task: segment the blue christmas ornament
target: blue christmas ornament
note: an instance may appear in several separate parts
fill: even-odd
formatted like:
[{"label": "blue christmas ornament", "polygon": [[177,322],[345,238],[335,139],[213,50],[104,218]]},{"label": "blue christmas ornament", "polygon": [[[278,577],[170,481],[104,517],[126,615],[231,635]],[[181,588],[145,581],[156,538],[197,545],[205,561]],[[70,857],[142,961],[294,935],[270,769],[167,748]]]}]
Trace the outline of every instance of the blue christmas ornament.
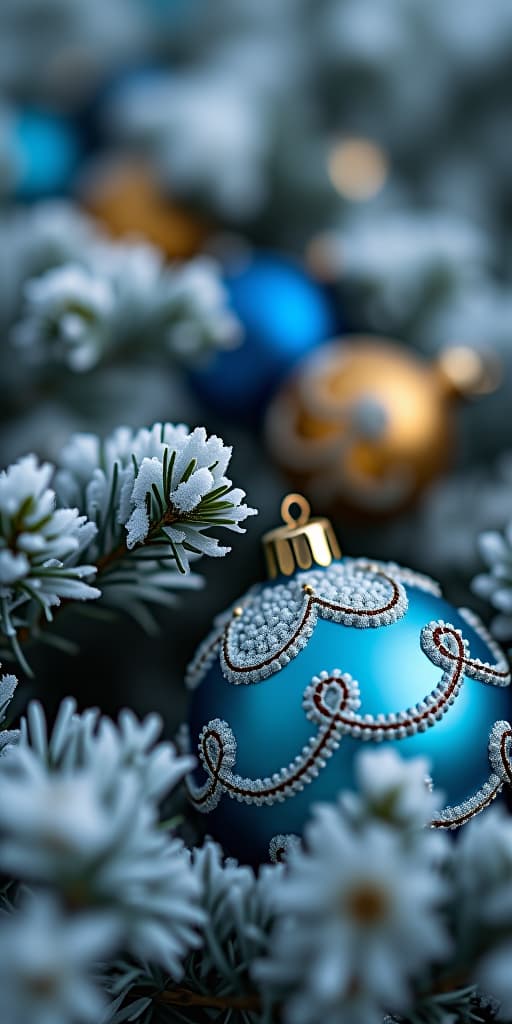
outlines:
[{"label": "blue christmas ornament", "polygon": [[[199,763],[188,781],[190,800],[206,816],[206,830],[242,861],[257,863],[279,855],[289,836],[300,835],[313,803],[335,800],[340,791],[354,786],[354,757],[364,745],[394,743],[405,757],[422,756],[429,758],[433,785],[442,791],[444,804],[433,825],[455,829],[486,808],[512,778],[512,730],[510,723],[509,667],[503,655],[473,612],[452,607],[443,598],[438,584],[424,575],[390,564],[342,557],[328,520],[309,519],[304,499],[291,495],[282,505],[287,524],[264,537],[270,581],[254,586],[235,608],[217,619],[213,632],[200,647],[187,673],[192,692],[190,723],[191,748]],[[300,502],[301,516],[297,522],[290,517],[291,501]]]},{"label": "blue christmas ornament", "polygon": [[260,252],[252,255],[245,263],[227,270],[224,280],[232,308],[241,322],[244,332],[243,342],[238,349],[217,353],[205,368],[192,374],[192,383],[199,396],[209,405],[237,418],[252,419],[262,413],[265,404],[294,364],[317,345],[333,336],[341,325],[328,292],[308,276],[298,264],[271,253]]},{"label": "blue christmas ornament", "polygon": [[80,145],[78,134],[71,121],[62,117],[35,109],[26,108],[17,112],[12,125],[12,144],[17,171],[16,180],[16,195],[23,199],[35,199],[67,191],[80,156]]}]

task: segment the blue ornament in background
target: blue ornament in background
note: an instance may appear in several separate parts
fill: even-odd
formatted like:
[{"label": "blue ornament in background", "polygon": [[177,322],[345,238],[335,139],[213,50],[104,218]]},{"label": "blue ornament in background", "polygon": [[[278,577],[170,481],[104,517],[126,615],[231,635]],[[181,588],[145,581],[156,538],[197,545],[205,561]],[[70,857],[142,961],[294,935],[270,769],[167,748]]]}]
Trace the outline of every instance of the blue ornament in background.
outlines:
[{"label": "blue ornament in background", "polygon": [[236,349],[217,353],[206,366],[190,375],[194,389],[207,405],[237,419],[254,420],[263,413],[265,404],[294,365],[317,345],[333,336],[340,327],[340,321],[328,291],[316,282],[296,263],[272,253],[260,252],[254,254],[244,263],[227,269],[224,279],[232,308],[242,325],[244,332],[242,344]]},{"label": "blue ornament in background", "polygon": [[[206,830],[243,862],[257,863],[280,856],[288,837],[300,836],[314,802],[335,801],[340,790],[354,788],[354,760],[361,747],[394,743],[404,757],[423,756],[429,759],[433,786],[443,792],[443,807],[432,824],[454,829],[485,809],[512,778],[510,674],[506,659],[475,615],[447,604],[434,580],[396,565],[342,557],[328,519],[310,519],[306,500],[294,494],[283,502],[285,524],[264,537],[270,581],[254,586],[236,607],[217,620],[213,631],[199,649],[187,673],[192,695],[189,721],[191,750],[198,758],[198,766],[187,781],[192,804],[205,815]],[[290,518],[293,501],[302,509],[299,521]]]},{"label": "blue ornament in background", "polygon": [[78,132],[71,120],[61,116],[35,109],[26,108],[17,111],[12,123],[12,143],[16,169],[15,191],[18,198],[31,200],[53,195],[68,191],[80,158],[81,148]]}]

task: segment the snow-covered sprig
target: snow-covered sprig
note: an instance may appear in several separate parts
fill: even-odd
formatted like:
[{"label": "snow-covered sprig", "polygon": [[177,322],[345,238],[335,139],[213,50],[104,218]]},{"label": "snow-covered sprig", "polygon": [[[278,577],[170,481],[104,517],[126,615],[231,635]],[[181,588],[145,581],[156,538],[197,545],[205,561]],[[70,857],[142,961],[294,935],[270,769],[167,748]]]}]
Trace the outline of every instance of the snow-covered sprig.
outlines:
[{"label": "snow-covered sprig", "polygon": [[52,617],[52,609],[64,600],[85,601],[100,597],[100,591],[90,583],[96,575],[96,567],[86,562],[82,556],[96,532],[96,526],[74,508],[57,508],[55,491],[49,486],[54,468],[48,463],[39,464],[35,456],[28,455],[0,474],[0,601],[2,630],[17,651],[17,630],[20,623],[26,624],[23,614],[42,614],[49,621]]},{"label": "snow-covered sprig", "polygon": [[240,524],[255,511],[242,502],[245,496],[225,475],[232,452],[217,436],[208,437],[203,427],[190,432],[186,426],[156,423],[152,428],[135,431],[122,427],[102,442],[94,435],[76,435],[63,450],[56,479],[57,492],[64,503],[75,502],[98,527],[87,556],[99,567],[98,579],[107,603],[128,610],[145,625],[150,625],[145,602],[156,601],[167,604],[173,601],[172,591],[181,586],[197,586],[201,581],[190,572],[190,562],[202,555],[222,556],[230,550],[210,534],[217,527],[243,533]]},{"label": "snow-covered sprig", "polygon": [[205,917],[201,935],[201,946],[191,952],[185,963],[184,976],[178,984],[161,970],[131,961],[118,961],[107,979],[107,986],[113,1000],[107,1018],[109,1024],[121,1024],[129,1011],[130,1019],[145,1024],[160,1021],[165,1015],[165,1009],[189,1007],[194,1021],[206,1021],[212,1018],[221,1020],[229,1013],[232,1019],[245,1024],[271,1024],[274,1004],[263,986],[260,991],[250,973],[252,965],[267,952],[270,931],[274,916],[274,896],[282,874],[282,866],[264,867],[257,878],[252,869],[225,858],[219,846],[207,839],[203,847],[192,850],[192,866],[202,890],[201,904]]},{"label": "snow-covered sprig", "polygon": [[68,698],[61,703],[51,734],[48,736],[44,715],[39,704],[33,701],[29,706],[26,717],[22,719],[20,733],[20,747],[35,750],[42,761],[54,771],[67,770],[80,771],[100,762],[106,785],[106,779],[115,780],[126,768],[136,774],[142,797],[154,801],[160,801],[180,783],[191,762],[190,758],[177,755],[176,749],[172,743],[157,741],[162,729],[162,718],[156,713],[150,714],[141,722],[129,708],[122,709],[116,723],[106,716],[101,716],[97,708],[92,708],[80,714],[76,713],[76,701],[72,698]]},{"label": "snow-covered sprig", "polygon": [[160,351],[186,362],[194,361],[210,349],[232,347],[240,341],[240,325],[228,307],[227,293],[222,283],[218,264],[211,257],[199,256],[182,265],[167,265],[161,252],[149,243],[107,240],[85,217],[77,222],[80,244],[53,253],[42,268],[24,252],[18,274],[22,301],[14,311],[10,327],[10,339],[30,364],[41,367],[60,364],[75,372],[86,372],[105,359],[136,357],[143,350],[145,359],[152,352]]},{"label": "snow-covered sprig", "polygon": [[[202,903],[207,919],[203,932],[203,946],[200,952],[193,952],[187,965],[186,977],[195,978],[205,994],[212,977],[216,978],[219,991],[228,985],[232,993],[240,996],[254,993],[254,983],[250,977],[251,965],[267,951],[270,930],[275,914],[275,894],[282,878],[282,866],[265,866],[257,877],[251,868],[225,859],[219,846],[208,839],[202,848],[194,849],[192,856],[193,868],[200,882],[203,894]],[[269,1013],[271,1001],[264,998],[264,992],[260,992],[257,999],[252,999],[253,1007],[256,1002]]]},{"label": "snow-covered sprig", "polygon": [[70,263],[48,271],[40,277],[29,280],[25,285],[24,294],[25,300],[22,318],[12,329],[12,339],[18,348],[24,350],[31,361],[41,364],[51,361],[63,363],[76,372],[87,371],[98,362],[109,345],[111,330],[110,324],[114,307],[114,296],[108,281],[100,275],[77,264]]},{"label": "snow-covered sprig", "polygon": [[0,255],[0,321],[3,332],[7,332],[19,315],[26,283],[52,269],[70,263],[80,262],[81,254],[91,248],[97,236],[97,229],[93,221],[77,206],[69,201],[53,199],[38,202],[27,208],[10,208],[0,216],[0,236],[3,240]]},{"label": "snow-covered sprig", "polygon": [[487,567],[487,571],[479,574],[473,579],[472,588],[475,593],[487,600],[498,613],[492,621],[492,630],[499,639],[512,641],[512,523],[502,532],[493,530],[484,532],[480,535],[479,542],[480,553]]},{"label": "snow-covered sprig", "polygon": [[[73,700],[63,703],[50,736],[40,706],[31,704],[19,741],[0,761],[0,868],[33,887],[29,903],[15,903],[0,919],[0,974],[4,1003],[14,1024],[74,1024],[75,1018],[111,1024],[160,1024],[169,1020],[269,1024],[273,1020],[359,1024],[435,1024],[449,1019],[467,1023],[509,1017],[512,995],[509,967],[512,853],[511,821],[498,807],[474,820],[456,845],[441,833],[434,858],[429,831],[421,825],[429,809],[423,790],[424,762],[382,760],[387,754],[369,755],[358,772],[361,789],[358,797],[316,807],[302,847],[293,845],[285,863],[254,870],[226,858],[211,839],[190,853],[158,821],[158,805],[191,765],[167,743],[158,743],[158,719],[154,716],[141,723],[124,711],[117,726],[92,710],[77,715]],[[485,993],[488,988],[501,999],[501,1007]],[[422,810],[412,807],[415,793]]]},{"label": "snow-covered sprig", "polygon": [[232,452],[217,436],[208,437],[203,427],[190,431],[184,425],[156,424],[150,429],[119,428],[103,442],[95,435],[75,435],[63,450],[56,475],[50,463],[39,465],[34,456],[27,456],[0,475],[0,600],[2,632],[27,670],[19,642],[20,630],[25,638],[41,635],[41,619],[51,620],[54,608],[63,602],[86,601],[103,596],[105,602],[132,615],[149,631],[155,626],[147,604],[173,605],[176,590],[200,586],[202,579],[190,571],[191,562],[203,555],[222,556],[230,550],[211,534],[218,527],[243,533],[242,522],[256,512],[244,503],[245,494],[225,476]]},{"label": "snow-covered sprig", "polygon": [[127,529],[126,545],[130,549],[145,543],[170,544],[179,571],[184,572],[189,569],[189,554],[223,556],[230,548],[219,546],[217,539],[206,534],[218,525],[235,532],[244,532],[239,524],[256,511],[243,504],[244,492],[233,486],[225,474],[233,451],[214,435],[208,438],[203,427],[190,432],[184,425],[156,424],[151,431],[142,431],[134,438],[133,455],[135,461],[133,479],[124,486],[121,498],[120,517]]},{"label": "snow-covered sprig", "polygon": [[18,683],[17,679],[13,674],[0,675],[0,756],[7,750],[10,745],[17,742],[20,735],[19,730],[12,730],[5,727],[9,706],[11,702]]},{"label": "snow-covered sprig", "polygon": [[65,905],[81,911],[100,910],[114,920],[119,936],[117,948],[164,967],[176,979],[181,976],[184,954],[198,942],[198,928],[204,916],[199,905],[200,885],[181,841],[159,827],[159,803],[178,784],[191,766],[191,759],[178,756],[170,744],[154,745],[160,723],[155,715],[139,725],[130,713],[123,714],[119,728],[90,711],[76,717],[72,701],[62,705],[52,735],[48,741],[44,713],[38,704],[31,705],[19,745],[10,747],[0,766],[0,785],[3,793],[0,814],[0,867],[18,880],[45,887],[58,894]]}]

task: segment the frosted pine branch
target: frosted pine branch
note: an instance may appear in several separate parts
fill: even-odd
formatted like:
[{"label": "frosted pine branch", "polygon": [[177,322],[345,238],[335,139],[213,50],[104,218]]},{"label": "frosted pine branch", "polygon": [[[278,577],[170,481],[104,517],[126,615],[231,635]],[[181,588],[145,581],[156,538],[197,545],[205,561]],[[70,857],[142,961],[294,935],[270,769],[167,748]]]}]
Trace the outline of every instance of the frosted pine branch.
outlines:
[{"label": "frosted pine branch", "polygon": [[[190,768],[190,759],[178,757],[171,744],[158,742],[160,724],[157,715],[140,722],[130,712],[123,712],[117,725],[92,710],[77,715],[72,699],[63,703],[49,735],[41,706],[31,704],[18,741],[0,759],[0,869],[12,879],[8,912],[2,916],[0,931],[0,981],[9,1019],[39,1024],[52,1020],[75,1024],[77,993],[84,993],[84,1019],[109,1024],[156,1024],[173,1019],[198,1024],[215,1019],[241,1024],[268,1024],[272,1021],[383,1024],[430,1024],[452,1018],[465,1022],[507,1018],[512,1001],[510,966],[510,880],[512,868],[511,823],[498,807],[471,822],[458,845],[424,827],[424,816],[430,813],[430,795],[425,796],[422,762],[402,762],[396,753],[367,754],[359,773],[361,791],[331,806],[319,804],[307,829],[307,844],[290,848],[286,864],[266,866],[259,874],[226,858],[211,840],[191,852],[158,821],[162,802]],[[29,890],[28,900],[20,901],[16,885]],[[503,1004],[481,992],[489,985]],[[413,820],[403,811],[417,805]]]},{"label": "frosted pine branch", "polygon": [[49,486],[54,468],[49,463],[39,464],[34,455],[28,455],[0,474],[0,622],[4,635],[18,652],[17,629],[41,615],[49,622],[53,616],[53,610],[62,600],[85,601],[100,597],[100,591],[92,585],[97,569],[82,556],[97,528],[74,508],[57,507],[55,491]]},{"label": "frosted pine branch", "polygon": [[64,701],[49,739],[43,710],[35,703],[29,707],[27,721],[22,722],[21,741],[1,760],[0,777],[3,796],[0,812],[0,867],[20,881],[51,888],[68,906],[78,902],[84,912],[100,908],[115,923],[119,948],[164,967],[176,980],[182,976],[182,958],[187,950],[198,943],[198,927],[204,919],[199,904],[200,887],[182,842],[159,826],[159,806],[192,766],[192,759],[178,756],[170,743],[156,743],[162,724],[156,714],[139,723],[132,713],[122,712],[118,727],[92,710],[77,716],[73,700]]},{"label": "frosted pine branch", "polygon": [[75,435],[62,452],[57,473],[50,464],[39,465],[34,456],[27,456],[0,475],[0,623],[4,637],[19,658],[23,658],[18,641],[40,633],[43,620],[51,621],[56,607],[64,603],[102,598],[104,602],[133,616],[147,630],[155,626],[148,604],[169,605],[175,602],[177,589],[200,587],[202,578],[191,572],[191,564],[202,555],[221,557],[231,549],[220,544],[214,532],[220,528],[243,533],[242,522],[256,511],[244,504],[244,492],[233,487],[226,474],[232,452],[217,436],[208,437],[204,429],[156,423],[151,429],[120,428],[103,441],[93,434]]},{"label": "frosted pine branch", "polygon": [[8,749],[10,745],[17,742],[20,734],[18,730],[11,730],[6,727],[6,721],[9,711],[9,707],[15,692],[18,682],[17,678],[13,675],[0,675],[0,757]]},{"label": "frosted pine branch", "polygon": [[94,435],[76,435],[62,453],[55,485],[62,501],[76,503],[96,525],[97,530],[87,554],[98,567],[98,578],[106,603],[123,609],[149,626],[147,603],[174,603],[174,591],[183,587],[197,587],[202,582],[189,568],[202,555],[221,556],[230,551],[211,534],[217,527],[243,533],[242,522],[256,512],[244,503],[244,492],[232,485],[226,474],[232,451],[216,436],[208,437],[203,427],[190,432],[184,425],[158,424],[136,432],[121,427],[102,442]]},{"label": "frosted pine branch", "polygon": [[31,893],[19,906],[17,900],[0,922],[0,976],[6,1020],[41,1024],[50,1020],[67,1024],[79,1020],[99,1022],[107,1001],[95,979],[101,962],[116,955],[135,956],[163,971],[176,983],[182,977],[184,957],[199,943],[199,929],[205,917],[200,905],[200,885],[182,842],[159,824],[159,807],[191,767],[191,759],[178,756],[171,743],[157,742],[162,723],[155,714],[140,722],[128,711],[121,713],[118,726],[91,710],[77,715],[73,699],[63,702],[50,736],[41,706],[31,704],[21,730],[21,740],[0,759],[0,785],[4,794],[0,811],[0,864],[13,880]]},{"label": "frosted pine branch", "polygon": [[[3,232],[10,251],[13,299],[3,305],[8,312],[4,329],[26,365],[42,369],[61,365],[76,373],[85,373],[105,360],[133,358],[156,351],[181,362],[193,362],[212,349],[234,347],[241,339],[240,326],[230,309],[217,262],[208,256],[199,256],[181,265],[167,265],[161,252],[150,243],[114,241],[101,234],[95,222],[69,204],[41,203],[33,211],[16,214],[4,223]],[[48,223],[55,216],[55,226]]]},{"label": "frosted pine branch", "polygon": [[282,866],[267,866],[257,878],[252,869],[225,859],[219,846],[208,839],[203,847],[192,850],[192,868],[199,883],[204,921],[201,930],[201,944],[185,958],[183,977],[178,984],[153,965],[123,961],[116,962],[105,982],[112,998],[107,1018],[109,1024],[121,1024],[129,1007],[134,1020],[157,1022],[165,1007],[189,1008],[190,1020],[209,1020],[211,1014],[232,1013],[236,1021],[258,1024],[272,1024],[274,1003],[251,977],[251,968],[258,958],[267,953],[270,931],[275,915],[275,895],[283,873]]}]

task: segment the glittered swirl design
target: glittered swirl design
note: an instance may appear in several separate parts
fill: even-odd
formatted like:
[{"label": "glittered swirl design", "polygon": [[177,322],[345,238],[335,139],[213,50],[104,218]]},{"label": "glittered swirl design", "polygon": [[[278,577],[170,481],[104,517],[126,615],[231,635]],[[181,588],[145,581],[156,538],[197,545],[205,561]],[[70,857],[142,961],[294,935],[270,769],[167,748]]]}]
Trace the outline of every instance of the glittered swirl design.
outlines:
[{"label": "glittered swirl design", "polygon": [[404,584],[415,585],[437,596],[440,592],[438,585],[427,577],[391,564],[372,563],[362,560],[344,559],[324,569],[299,573],[286,582],[254,588],[231,614],[216,622],[214,629],[199,648],[187,672],[187,683],[191,688],[199,685],[219,652],[223,674],[231,683],[256,683],[279,671],[303,649],[313,632],[319,616],[344,625],[360,628],[387,626],[401,618],[407,611],[408,603]]},{"label": "glittered swirl design", "polygon": [[433,827],[454,829],[464,824],[487,807],[501,791],[505,782],[512,786],[512,726],[506,721],[498,721],[493,727],[489,741],[489,758],[492,771],[489,778],[479,790],[459,805],[445,807],[432,823]]},{"label": "glittered swirl design", "polygon": [[[453,625],[437,619],[424,627],[421,634],[421,647],[432,662],[443,669],[441,680],[434,690],[414,706],[394,713],[371,715],[360,715],[360,692],[358,683],[348,674],[337,669],[315,676],[304,692],[303,705],[307,718],[318,727],[316,732],[291,763],[271,776],[253,779],[242,777],[234,771],[237,753],[236,739],[228,723],[216,718],[204,726],[199,737],[198,754],[207,778],[201,787],[189,780],[190,795],[196,807],[206,813],[214,809],[223,795],[251,804],[261,805],[284,801],[300,791],[318,775],[346,734],[364,741],[399,740],[430,728],[445,714],[458,695],[465,675],[492,685],[506,685],[510,680],[508,668],[502,657],[495,665],[471,658],[467,642]],[[505,754],[500,753],[501,774],[497,773],[496,760],[491,759],[500,787],[508,770],[511,782],[509,752],[510,744],[504,744]],[[489,796],[485,787],[476,799],[474,814],[481,808],[477,800]],[[443,818],[442,825],[449,828],[451,822]],[[491,775],[490,787],[495,784]]]},{"label": "glittered swirl design", "polygon": [[278,834],[272,838],[269,844],[269,859],[272,864],[280,864],[286,862],[291,851],[300,847],[300,837],[293,833],[288,834]]}]

